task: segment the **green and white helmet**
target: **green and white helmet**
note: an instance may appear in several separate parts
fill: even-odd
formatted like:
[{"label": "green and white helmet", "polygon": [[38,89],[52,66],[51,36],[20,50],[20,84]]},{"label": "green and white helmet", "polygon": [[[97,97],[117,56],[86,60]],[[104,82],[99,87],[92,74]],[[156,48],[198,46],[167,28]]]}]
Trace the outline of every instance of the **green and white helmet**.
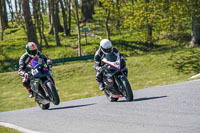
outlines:
[{"label": "green and white helmet", "polygon": [[30,57],[35,58],[36,57],[38,52],[37,45],[33,42],[28,42],[26,46],[26,51],[27,53]]}]

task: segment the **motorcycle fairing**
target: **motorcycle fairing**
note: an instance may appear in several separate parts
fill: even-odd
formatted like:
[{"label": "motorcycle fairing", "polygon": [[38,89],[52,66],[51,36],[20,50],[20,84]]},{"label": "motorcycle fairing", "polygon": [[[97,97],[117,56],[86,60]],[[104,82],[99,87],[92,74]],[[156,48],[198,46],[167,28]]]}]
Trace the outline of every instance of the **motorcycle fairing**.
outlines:
[{"label": "motorcycle fairing", "polygon": [[107,58],[106,57],[102,59],[102,62],[106,64],[110,65],[118,69],[119,71],[121,68],[121,62],[120,53],[118,52],[119,53],[114,53],[117,57],[116,61],[114,62],[107,60]]}]

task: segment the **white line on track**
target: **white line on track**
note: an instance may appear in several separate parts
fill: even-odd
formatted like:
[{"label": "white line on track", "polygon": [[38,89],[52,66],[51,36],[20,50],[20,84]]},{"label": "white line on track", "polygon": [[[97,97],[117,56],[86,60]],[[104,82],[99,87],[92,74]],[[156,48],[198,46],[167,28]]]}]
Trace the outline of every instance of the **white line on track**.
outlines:
[{"label": "white line on track", "polygon": [[0,122],[0,125],[6,127],[11,128],[24,133],[45,133],[43,132],[39,132],[27,129],[21,127],[8,123]]}]

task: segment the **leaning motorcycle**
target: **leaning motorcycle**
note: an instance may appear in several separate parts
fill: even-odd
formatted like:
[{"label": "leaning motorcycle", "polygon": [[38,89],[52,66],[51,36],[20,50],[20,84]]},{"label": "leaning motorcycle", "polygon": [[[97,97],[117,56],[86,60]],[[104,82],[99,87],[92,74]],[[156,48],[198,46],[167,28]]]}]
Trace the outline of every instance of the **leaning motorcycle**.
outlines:
[{"label": "leaning motorcycle", "polygon": [[29,69],[31,69],[30,73],[29,73],[31,81],[30,80],[31,89],[35,98],[35,102],[37,102],[40,108],[44,110],[48,109],[50,107],[50,103],[51,101],[54,105],[58,105],[60,102],[60,100],[55,86],[54,81],[50,68],[50,66],[45,63],[43,59],[39,58],[35,58],[31,60],[31,65],[28,65]]},{"label": "leaning motorcycle", "polygon": [[[133,101],[133,93],[129,82],[127,78],[128,72],[128,68],[126,67],[126,63],[124,59],[122,59],[122,57],[120,53],[113,53],[115,52],[107,54],[102,60],[103,65],[104,64],[99,71],[102,72],[103,76],[103,82],[104,92],[107,98],[110,102],[114,102],[123,97],[128,101]],[[94,65],[93,68],[97,71]]]}]

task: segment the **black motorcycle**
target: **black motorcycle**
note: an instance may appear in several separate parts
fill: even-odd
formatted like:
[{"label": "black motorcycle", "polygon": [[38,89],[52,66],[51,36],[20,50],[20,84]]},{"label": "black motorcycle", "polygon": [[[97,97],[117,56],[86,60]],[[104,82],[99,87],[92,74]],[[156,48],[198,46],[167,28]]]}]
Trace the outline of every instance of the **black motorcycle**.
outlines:
[{"label": "black motorcycle", "polygon": [[31,81],[30,80],[31,89],[35,98],[35,102],[37,102],[40,107],[40,108],[44,110],[49,108],[50,106],[50,102],[51,102],[56,105],[57,105],[61,102],[60,101],[54,82],[54,81],[50,68],[50,66],[45,63],[43,59],[39,58],[35,58],[31,60],[31,65],[28,65],[29,69],[31,69],[30,73],[29,73]]},{"label": "black motorcycle", "polygon": [[[112,53],[107,54],[102,60],[103,65],[104,64],[99,71],[103,73],[103,80],[104,92],[108,100],[111,102],[117,101],[119,98],[126,97],[124,98],[128,101],[133,101],[133,93],[131,87],[127,78],[128,73],[128,69],[127,69],[125,60],[123,59],[119,52],[117,53],[112,52]],[[95,67],[93,65],[93,68],[97,71]]]}]

